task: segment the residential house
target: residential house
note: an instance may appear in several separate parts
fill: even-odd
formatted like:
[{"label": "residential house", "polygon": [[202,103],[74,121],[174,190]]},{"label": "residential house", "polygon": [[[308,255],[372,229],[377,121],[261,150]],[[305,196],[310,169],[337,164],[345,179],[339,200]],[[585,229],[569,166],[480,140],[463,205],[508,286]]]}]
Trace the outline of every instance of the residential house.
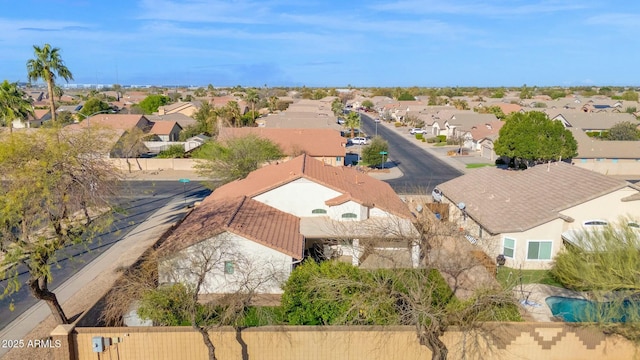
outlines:
[{"label": "residential house", "polygon": [[213,258],[219,259],[213,271],[207,272],[201,288],[201,294],[214,294],[235,293],[248,277],[253,281],[259,283],[254,289],[257,293],[276,294],[282,293],[281,285],[287,279],[295,264],[301,261],[303,257],[304,238],[299,231],[299,218],[281,211],[245,196],[238,196],[207,201],[196,208],[162,244],[159,249],[161,257],[159,268],[159,283],[190,281],[192,271],[197,271],[197,260],[204,254],[211,254]]},{"label": "residential house", "polygon": [[191,117],[180,113],[171,113],[173,114],[159,115],[145,115],[150,121],[155,122],[160,122],[164,121],[171,122],[177,122],[183,130],[184,129],[190,126],[195,126],[197,123],[197,121]]},{"label": "residential house", "polygon": [[174,142],[179,140],[179,135],[183,128],[176,122],[166,121],[160,121],[158,122],[154,122],[149,132],[151,134],[156,136],[159,141],[166,142]]},{"label": "residential house", "polygon": [[178,113],[182,114],[186,116],[191,117],[197,110],[198,112],[199,105],[193,102],[178,102],[168,105],[160,106],[158,109],[157,115],[166,115]]},{"label": "residential house", "polygon": [[[113,137],[113,144],[110,156],[116,158],[131,158],[150,151],[143,143],[143,135],[148,134],[153,125],[153,123],[147,119],[146,115],[132,114],[97,114],[86,119],[79,123],[70,125],[67,127],[82,129],[96,128],[101,129],[112,129],[117,136]],[[127,136],[135,129],[139,129],[141,137],[135,137]]]},{"label": "residential house", "polygon": [[489,167],[476,170],[437,186],[442,195],[442,202],[449,204],[449,218],[457,223],[470,241],[486,252],[491,257],[505,256],[508,267],[527,269],[548,269],[552,264],[553,258],[565,245],[566,238],[576,231],[603,223],[612,223],[628,215],[640,221],[640,187],[627,182],[562,162],[556,162],[518,171]]},{"label": "residential house", "polygon": [[466,147],[480,152],[481,157],[492,160],[496,160],[498,157],[494,150],[494,141],[498,138],[500,130],[504,124],[504,121],[497,120],[492,122],[473,126],[469,133],[472,140],[471,144],[465,144]]},{"label": "residential house", "polygon": [[590,137],[582,129],[576,128],[569,128],[578,145],[578,155],[572,159],[572,163],[577,167],[595,171],[606,175],[621,176],[625,176],[628,178],[636,178],[640,177],[640,141],[609,141],[596,138]]},{"label": "residential house", "polygon": [[608,113],[604,112],[598,113],[587,113],[576,111],[568,112],[566,111],[562,112],[546,111],[550,119],[562,121],[565,127],[570,128],[578,128],[590,132],[598,132],[607,130],[619,123],[624,122],[636,122],[635,116],[627,113]]},{"label": "residential house", "polygon": [[[311,256],[317,259],[336,258],[364,267],[410,267],[418,264],[419,252],[416,243],[417,233],[412,223],[413,217],[407,206],[395,193],[388,184],[349,167],[332,167],[305,154],[285,162],[280,162],[265,166],[249,174],[246,178],[226,184],[216,189],[173,233],[162,246],[163,256],[168,261],[177,257],[184,258],[184,251],[198,251],[191,245],[206,241],[212,242],[225,240],[236,255],[225,261],[247,264],[271,264],[268,269],[277,269],[279,282],[285,281],[292,268],[305,257]],[[229,284],[212,280],[206,290],[212,293],[225,292]],[[227,263],[214,271],[210,278],[222,279],[227,268]],[[279,294],[281,289],[274,284],[264,291]],[[234,268],[233,272],[243,270]]]},{"label": "residential house", "polygon": [[[212,199],[243,194],[283,211],[301,217],[301,232],[307,240],[306,250],[315,244],[322,245],[326,239],[346,238],[355,241],[348,244],[336,244],[338,250],[344,252],[355,265],[361,263],[365,259],[360,258],[358,239],[380,237],[380,232],[388,235],[401,233],[408,236],[414,230],[411,222],[412,216],[405,203],[401,201],[388,184],[362,173],[351,167],[333,167],[304,154],[292,160],[264,167],[253,172],[246,178],[221,186],[209,197]],[[404,253],[408,256],[412,255],[404,243]]]},{"label": "residential house", "polygon": [[313,158],[333,166],[340,166],[344,165],[346,153],[346,143],[345,138],[341,136],[339,131],[331,129],[320,129],[316,128],[306,129],[272,128],[249,127],[237,128],[230,128],[226,127],[221,129],[218,138],[219,141],[223,141],[233,138],[246,136],[251,134],[268,139],[278,145],[281,149],[290,159],[304,153]]}]

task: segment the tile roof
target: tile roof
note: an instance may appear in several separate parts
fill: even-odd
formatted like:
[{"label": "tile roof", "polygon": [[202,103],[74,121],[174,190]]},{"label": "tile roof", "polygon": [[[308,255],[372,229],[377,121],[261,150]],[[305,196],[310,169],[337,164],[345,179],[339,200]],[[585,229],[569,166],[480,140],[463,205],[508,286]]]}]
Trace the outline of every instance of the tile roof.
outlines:
[{"label": "tile roof", "polygon": [[86,119],[79,123],[80,127],[95,126],[105,127],[122,130],[130,130],[137,126],[143,126],[140,128],[144,129],[148,122],[144,115],[134,114],[98,114]]},{"label": "tile roof", "polygon": [[350,167],[336,167],[325,164],[304,154],[285,162],[269,165],[256,170],[251,173],[244,179],[228,183],[218,188],[207,198],[205,202],[223,198],[243,195],[254,197],[300,178],[306,178],[343,194],[334,199],[329,199],[330,203],[337,202],[342,203],[349,200],[368,206],[372,206],[404,218],[412,217],[408,208],[387,183],[369,176]]},{"label": "tile roof", "polygon": [[181,126],[174,121],[158,121],[154,123],[150,131],[151,134],[162,135],[166,135],[170,134],[174,127],[176,126],[180,127]]},{"label": "tile roof", "polygon": [[203,202],[200,206],[196,207],[160,246],[159,251],[164,256],[174,253],[195,244],[225,232],[229,232],[243,237],[298,259],[302,259],[303,254],[304,238],[300,233],[300,220],[296,217],[244,196],[233,197]]},{"label": "tile roof", "polygon": [[495,139],[498,137],[500,129],[504,126],[504,122],[499,120],[488,123],[479,125],[473,127],[470,132],[474,140],[480,140],[486,138]]},{"label": "tile roof", "polygon": [[627,121],[632,122],[636,121],[633,115],[626,113],[608,113],[604,112],[596,113],[586,113],[581,111],[573,112],[565,112],[567,111],[558,112],[553,116],[554,112],[548,111],[549,117],[552,119],[557,118],[561,116],[569,123],[568,127],[590,130],[602,130],[609,129],[613,126],[621,122]]},{"label": "tile roof", "polygon": [[285,154],[292,156],[296,156],[302,152],[314,157],[325,156],[335,157],[337,156],[344,157],[346,153],[345,140],[341,135],[339,131],[331,129],[299,129],[277,128],[244,127],[242,128],[221,128],[218,139],[223,141],[235,137],[242,137],[251,134],[268,139],[279,145]]},{"label": "tile roof", "polygon": [[582,130],[578,128],[568,128],[573,135],[578,145],[578,156],[575,158],[592,159],[598,158],[617,159],[640,159],[640,141],[610,141],[591,138]]},{"label": "tile roof", "polygon": [[553,163],[549,165],[540,165],[521,171],[506,170],[490,167],[479,169],[439,185],[438,186],[445,196],[455,204],[465,203],[467,214],[492,234],[523,231],[560,217],[560,211],[623,188],[629,185],[626,181],[619,180],[565,163]]}]

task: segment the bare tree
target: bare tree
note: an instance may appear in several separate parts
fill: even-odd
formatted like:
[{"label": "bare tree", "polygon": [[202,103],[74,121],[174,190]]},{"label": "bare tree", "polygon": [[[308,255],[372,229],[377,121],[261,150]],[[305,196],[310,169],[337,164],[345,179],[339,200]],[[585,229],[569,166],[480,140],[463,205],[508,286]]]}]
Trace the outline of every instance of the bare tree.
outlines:
[{"label": "bare tree", "polygon": [[[102,313],[108,323],[119,323],[134,301],[139,301],[138,314],[143,318],[151,319],[155,325],[174,326],[187,324],[200,334],[208,352],[210,360],[216,360],[216,345],[210,337],[211,331],[222,326],[232,326],[236,331],[236,338],[245,352],[247,351],[241,333],[244,326],[244,319],[251,306],[260,300],[266,290],[282,283],[283,275],[269,261],[258,261],[249,258],[239,251],[231,239],[224,236],[219,236],[211,241],[204,241],[176,253],[169,254],[161,250],[149,256],[143,264],[128,272],[107,299],[107,307]],[[171,302],[164,301],[172,298]]]},{"label": "bare tree", "polygon": [[65,324],[68,320],[54,293],[47,288],[52,279],[52,266],[59,266],[58,261],[69,255],[63,253],[65,248],[75,244],[89,243],[111,223],[111,201],[116,192],[115,185],[120,173],[104,158],[107,135],[101,131],[90,132],[56,128],[42,129],[38,132],[20,133],[0,139],[0,172],[4,181],[0,193],[0,276],[8,278],[3,296],[10,296],[22,287],[17,276],[26,268],[29,274],[27,285],[35,298],[46,301],[58,323]]},{"label": "bare tree", "polygon": [[[296,296],[309,296],[308,302],[314,304],[313,308],[322,308],[323,304],[341,304],[342,314],[332,314],[331,324],[394,324],[415,326],[418,342],[431,350],[432,359],[446,359],[450,350],[441,338],[446,330],[455,327],[468,334],[477,334],[479,340],[491,336],[491,327],[483,326],[485,321],[519,319],[519,311],[510,290],[501,288],[483,265],[479,257],[475,256],[471,245],[454,226],[436,220],[433,214],[420,214],[414,223],[417,233],[404,230],[403,226],[393,226],[386,222],[368,224],[368,237],[361,233],[357,242],[360,249],[353,250],[357,255],[376,254],[391,262],[391,269],[349,270],[345,276],[323,276],[327,271],[319,272],[312,281],[305,282],[302,289],[295,290]],[[389,256],[389,250],[377,245],[382,241],[388,242],[393,238],[395,244],[405,244],[408,252],[414,254],[413,264],[393,263],[399,257]],[[355,245],[356,241],[350,239],[347,247]],[[286,301],[291,304],[303,304],[307,302]],[[363,296],[353,295],[360,292]],[[285,290],[285,299],[289,296]],[[366,245],[373,242],[374,246]]]}]

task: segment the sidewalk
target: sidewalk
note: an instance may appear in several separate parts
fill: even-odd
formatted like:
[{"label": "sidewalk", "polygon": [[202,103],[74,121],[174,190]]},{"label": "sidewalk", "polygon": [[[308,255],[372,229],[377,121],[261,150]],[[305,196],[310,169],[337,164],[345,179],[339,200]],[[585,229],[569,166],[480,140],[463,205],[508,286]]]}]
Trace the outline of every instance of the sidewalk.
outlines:
[{"label": "sidewalk", "polygon": [[458,156],[448,156],[447,152],[451,150],[456,150],[458,146],[445,146],[439,147],[429,143],[417,140],[414,136],[409,134],[409,127],[395,127],[394,123],[381,121],[377,126],[385,126],[386,128],[395,132],[420,148],[445,162],[455,168],[464,173],[469,171],[467,164],[480,163],[494,164],[495,163],[488,159],[480,157],[478,153],[470,150],[470,155]]},{"label": "sidewalk", "polygon": [[[166,205],[158,210],[145,221],[130,231],[127,235],[69,279],[54,290],[67,316],[71,318],[85,311],[104,295],[113,285],[120,274],[120,270],[130,266],[172,226],[180,219],[187,210],[184,205],[182,198],[175,198]],[[40,301],[0,331],[0,340],[24,340],[25,344],[31,339],[41,339],[48,338],[49,334],[56,325],[49,308],[44,301]],[[51,349],[41,348],[25,348],[11,350],[3,359],[18,359],[23,360],[49,358]],[[0,356],[4,355],[10,349],[0,348]]]}]

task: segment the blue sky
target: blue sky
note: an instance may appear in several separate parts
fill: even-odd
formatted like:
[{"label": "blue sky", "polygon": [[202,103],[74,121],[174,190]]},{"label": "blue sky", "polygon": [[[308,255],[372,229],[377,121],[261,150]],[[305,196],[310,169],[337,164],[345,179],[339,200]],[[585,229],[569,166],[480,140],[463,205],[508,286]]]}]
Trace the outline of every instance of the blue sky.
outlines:
[{"label": "blue sky", "polygon": [[339,0],[126,0],[97,1],[81,0],[0,0],[0,80],[26,81],[26,61],[34,55],[32,45],[48,43],[59,49],[77,84],[126,84],[244,86],[379,86],[513,86],[640,85],[640,2],[618,0],[440,0]]}]

